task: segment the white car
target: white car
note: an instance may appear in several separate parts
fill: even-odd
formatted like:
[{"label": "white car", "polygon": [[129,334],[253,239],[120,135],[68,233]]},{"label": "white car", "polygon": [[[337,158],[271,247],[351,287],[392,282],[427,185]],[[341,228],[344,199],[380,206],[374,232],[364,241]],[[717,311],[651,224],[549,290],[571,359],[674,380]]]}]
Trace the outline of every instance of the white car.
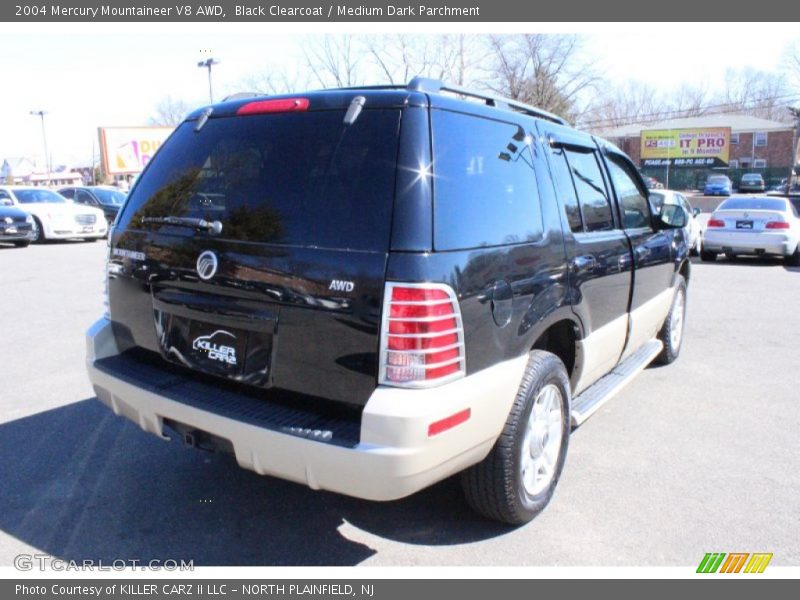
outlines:
[{"label": "white car", "polygon": [[108,223],[102,210],[96,208],[74,203],[54,191],[41,187],[0,186],[0,199],[10,199],[13,205],[31,215],[34,219],[37,232],[37,241],[78,238],[92,240],[104,237],[108,231]]},{"label": "white car", "polygon": [[684,228],[687,235],[687,244],[691,255],[695,255],[699,253],[702,233],[700,224],[697,220],[697,216],[701,213],[699,209],[694,209],[683,194],[672,190],[650,190],[649,197],[654,209],[654,214],[658,213],[664,204],[681,206],[687,212],[687,223]]},{"label": "white car", "polygon": [[784,198],[766,197],[737,197],[726,200],[718,206],[709,219],[703,238],[701,261],[714,261],[721,252],[731,259],[741,254],[782,256],[791,265],[800,266],[800,217],[794,205]]}]

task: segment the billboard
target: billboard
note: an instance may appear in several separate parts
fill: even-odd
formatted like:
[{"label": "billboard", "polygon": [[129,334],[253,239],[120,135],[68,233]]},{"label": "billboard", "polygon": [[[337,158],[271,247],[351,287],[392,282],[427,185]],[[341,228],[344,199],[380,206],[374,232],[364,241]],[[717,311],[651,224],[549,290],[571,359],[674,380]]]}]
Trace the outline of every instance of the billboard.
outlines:
[{"label": "billboard", "polygon": [[100,127],[99,131],[102,166],[106,174],[137,174],[141,172],[160,146],[172,132],[174,128],[170,127]]},{"label": "billboard", "polygon": [[726,167],[729,161],[731,129],[726,127],[660,130],[642,130],[640,136],[640,150],[641,166],[646,167],[670,166],[679,167]]}]

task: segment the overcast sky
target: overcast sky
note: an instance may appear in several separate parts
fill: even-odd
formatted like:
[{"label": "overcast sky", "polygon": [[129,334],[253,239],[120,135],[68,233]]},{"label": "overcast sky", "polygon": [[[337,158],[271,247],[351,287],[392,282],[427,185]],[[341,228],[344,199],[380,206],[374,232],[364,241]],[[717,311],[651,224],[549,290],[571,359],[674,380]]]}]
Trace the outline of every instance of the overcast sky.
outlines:
[{"label": "overcast sky", "polygon": [[[15,156],[42,157],[41,122],[29,114],[31,110],[46,110],[47,137],[54,164],[90,162],[98,126],[125,126],[146,124],[157,103],[167,95],[198,104],[208,99],[206,72],[196,66],[203,50],[209,50],[222,61],[213,71],[215,97],[242,90],[244,80],[279,65],[297,68],[307,38],[297,27],[280,29],[296,32],[279,36],[264,26],[237,28],[224,24],[212,29],[142,25],[116,27],[100,24],[50,27],[12,26],[0,23],[0,79],[3,88],[0,115],[0,159]],[[776,71],[788,45],[800,42],[794,26],[753,24],[733,35],[730,24],[686,25],[632,25],[606,33],[589,33],[584,50],[596,60],[599,71],[614,82],[642,81],[664,90],[686,83],[705,81],[712,87],[721,85],[726,68],[750,67]]]}]

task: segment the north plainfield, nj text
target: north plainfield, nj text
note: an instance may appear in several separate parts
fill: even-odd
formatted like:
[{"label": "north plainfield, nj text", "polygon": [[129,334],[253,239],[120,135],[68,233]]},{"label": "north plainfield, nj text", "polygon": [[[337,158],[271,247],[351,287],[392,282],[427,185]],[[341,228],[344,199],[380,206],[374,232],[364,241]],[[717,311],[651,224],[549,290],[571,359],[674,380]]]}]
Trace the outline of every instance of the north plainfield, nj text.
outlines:
[{"label": "north plainfield, nj text", "polygon": [[57,5],[49,5],[47,10],[38,9],[35,14],[54,17],[92,19],[114,17],[150,17],[173,18],[206,16],[207,17],[248,19],[248,18],[268,20],[269,17],[320,17],[334,20],[338,18],[379,17],[480,17],[480,6],[429,6],[420,4],[372,6],[361,5],[325,4],[314,6],[292,6],[257,4],[234,5],[234,15],[219,5],[196,4],[198,5],[152,6],[144,4],[123,6],[102,5],[98,7],[81,7]]}]

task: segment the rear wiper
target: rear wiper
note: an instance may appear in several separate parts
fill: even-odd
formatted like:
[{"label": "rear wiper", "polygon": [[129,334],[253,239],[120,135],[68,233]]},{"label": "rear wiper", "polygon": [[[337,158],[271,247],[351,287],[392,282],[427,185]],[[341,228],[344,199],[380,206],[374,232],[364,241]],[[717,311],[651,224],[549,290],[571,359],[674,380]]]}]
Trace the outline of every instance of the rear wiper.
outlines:
[{"label": "rear wiper", "polygon": [[168,216],[162,217],[141,217],[141,223],[153,223],[164,224],[187,227],[200,230],[204,230],[214,235],[220,234],[222,230],[222,224],[219,220],[209,221],[199,218]]}]

